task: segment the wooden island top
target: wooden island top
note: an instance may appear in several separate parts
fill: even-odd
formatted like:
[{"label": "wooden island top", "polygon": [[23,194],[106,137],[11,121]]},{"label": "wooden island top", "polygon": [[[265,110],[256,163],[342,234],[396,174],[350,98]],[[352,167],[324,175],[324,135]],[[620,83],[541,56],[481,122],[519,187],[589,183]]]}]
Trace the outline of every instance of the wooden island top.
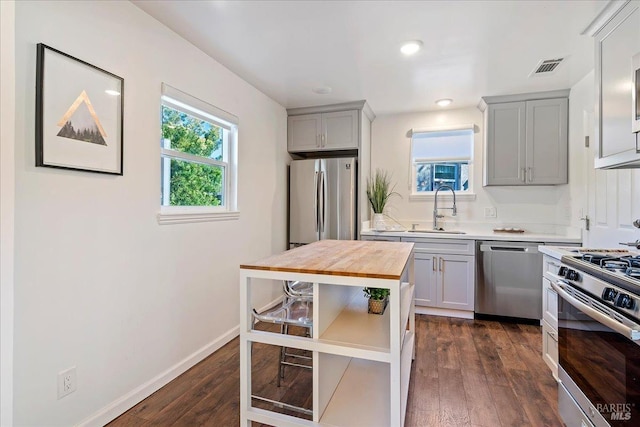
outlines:
[{"label": "wooden island top", "polygon": [[357,277],[388,279],[400,279],[413,249],[413,243],[368,241],[326,240],[322,240],[277,254],[252,263],[239,265],[241,269],[261,270]]}]

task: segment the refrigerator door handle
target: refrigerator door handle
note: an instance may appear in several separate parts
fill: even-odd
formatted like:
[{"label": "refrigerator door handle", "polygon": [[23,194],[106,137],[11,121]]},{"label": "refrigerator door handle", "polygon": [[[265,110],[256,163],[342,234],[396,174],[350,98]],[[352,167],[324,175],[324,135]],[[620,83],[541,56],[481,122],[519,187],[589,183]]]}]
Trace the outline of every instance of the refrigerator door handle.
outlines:
[{"label": "refrigerator door handle", "polygon": [[315,231],[318,232],[319,230],[319,177],[319,173],[317,170],[315,173],[315,181],[316,193],[314,199],[314,211],[315,227]]},{"label": "refrigerator door handle", "polygon": [[320,233],[323,234],[325,230],[325,224],[326,198],[325,179],[325,175],[324,171],[320,171],[320,201],[321,205],[320,210]]}]

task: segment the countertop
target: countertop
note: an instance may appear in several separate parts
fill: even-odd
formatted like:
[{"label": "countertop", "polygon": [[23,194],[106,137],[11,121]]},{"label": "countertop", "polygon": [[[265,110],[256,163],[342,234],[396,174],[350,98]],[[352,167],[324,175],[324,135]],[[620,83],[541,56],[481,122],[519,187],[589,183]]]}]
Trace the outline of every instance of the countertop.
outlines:
[{"label": "countertop", "polygon": [[610,252],[612,256],[632,255],[637,256],[638,252],[629,250],[625,248],[596,248],[574,247],[550,246],[539,246],[538,248],[541,253],[548,255],[556,259],[561,259],[562,256],[574,256],[585,253],[594,252]]},{"label": "countertop", "polygon": [[354,241],[322,240],[277,254],[252,263],[242,264],[239,268],[244,269],[263,270],[341,276],[388,279],[400,279],[413,250],[413,243],[366,241]]},{"label": "countertop", "polygon": [[542,254],[548,255],[554,258],[559,260],[563,256],[575,256],[577,252],[575,251],[582,249],[576,247],[570,248],[555,246],[548,246],[539,246],[538,249]]},{"label": "countertop", "polygon": [[364,229],[360,234],[366,236],[378,236],[414,238],[473,240],[521,241],[559,243],[581,243],[581,237],[569,234],[552,234],[532,232],[526,231],[522,233],[500,232],[495,232],[491,229],[487,229],[475,228],[477,229],[464,228],[456,228],[456,230],[464,231],[466,234],[431,233],[404,231],[401,230],[377,231],[370,229]]}]

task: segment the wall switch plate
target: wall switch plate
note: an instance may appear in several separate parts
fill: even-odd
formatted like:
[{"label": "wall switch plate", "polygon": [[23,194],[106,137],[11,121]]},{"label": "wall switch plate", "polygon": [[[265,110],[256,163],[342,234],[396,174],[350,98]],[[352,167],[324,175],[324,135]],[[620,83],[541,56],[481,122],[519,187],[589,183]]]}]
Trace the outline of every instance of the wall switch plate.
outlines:
[{"label": "wall switch plate", "polygon": [[58,373],[58,400],[73,392],[77,390],[77,382],[76,367],[74,366]]},{"label": "wall switch plate", "polygon": [[484,210],[484,217],[487,218],[496,218],[497,216],[497,211],[495,207],[485,207]]}]

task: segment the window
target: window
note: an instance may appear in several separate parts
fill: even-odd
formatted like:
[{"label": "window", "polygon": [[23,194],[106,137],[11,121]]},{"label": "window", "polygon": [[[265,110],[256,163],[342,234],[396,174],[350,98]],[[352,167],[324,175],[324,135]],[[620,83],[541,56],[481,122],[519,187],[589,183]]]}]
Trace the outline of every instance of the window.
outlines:
[{"label": "window", "polygon": [[413,131],[411,145],[411,166],[412,170],[411,179],[412,194],[417,195],[433,193],[442,185],[448,185],[457,192],[469,192],[471,188],[471,173],[473,138],[473,128],[465,129],[438,131]]},{"label": "window", "polygon": [[[236,168],[237,118],[217,108],[167,85],[163,83],[161,102],[161,190],[160,194],[161,210],[161,222],[193,221],[183,215],[196,214],[199,221],[205,220],[231,218],[227,214],[236,210]],[[180,214],[180,218],[164,218],[163,215]]]}]

